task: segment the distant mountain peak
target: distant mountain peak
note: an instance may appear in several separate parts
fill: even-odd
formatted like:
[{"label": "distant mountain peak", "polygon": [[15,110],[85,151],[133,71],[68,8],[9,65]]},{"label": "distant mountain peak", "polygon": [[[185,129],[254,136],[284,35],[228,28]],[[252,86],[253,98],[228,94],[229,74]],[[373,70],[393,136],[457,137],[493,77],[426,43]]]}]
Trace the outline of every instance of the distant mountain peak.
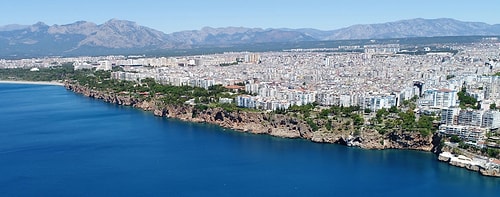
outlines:
[{"label": "distant mountain peak", "polygon": [[54,25],[49,27],[48,32],[48,33],[53,34],[72,34],[85,35],[89,35],[97,31],[97,26],[95,23],[84,21],[78,21],[70,24],[60,25]]},{"label": "distant mountain peak", "polygon": [[43,29],[48,28],[49,26],[42,22],[38,22],[30,26],[30,31],[33,32],[39,31]]},{"label": "distant mountain peak", "polygon": [[43,22],[40,21],[36,23],[31,26],[38,26],[40,27],[49,26]]},{"label": "distant mountain peak", "polygon": [[500,35],[500,31],[494,26],[479,22],[465,22],[449,18],[426,19],[420,18],[413,19],[401,20],[393,22],[374,24],[367,24],[355,25],[333,31],[333,34],[324,38],[326,40],[337,40],[360,39],[385,38],[425,37],[446,36],[488,35]]},{"label": "distant mountain peak", "polygon": [[172,49],[187,49],[207,47],[225,47],[246,44],[312,41],[325,40],[371,39],[390,38],[425,37],[446,36],[460,36],[479,35],[483,36],[500,35],[500,25],[491,25],[479,22],[465,22],[449,18],[426,19],[420,18],[401,20],[392,22],[373,24],[361,24],[335,30],[324,31],[310,28],[291,29],[285,28],[269,28],[223,27],[217,28],[205,26],[199,30],[182,31],[168,34],[140,25],[135,22],[113,18],[101,24],[84,21],[79,21],[69,24],[48,26],[43,21],[29,26],[17,25],[9,25],[0,27],[0,56],[24,54],[29,53],[41,55],[55,55],[93,53],[105,53],[109,51],[140,51]]}]

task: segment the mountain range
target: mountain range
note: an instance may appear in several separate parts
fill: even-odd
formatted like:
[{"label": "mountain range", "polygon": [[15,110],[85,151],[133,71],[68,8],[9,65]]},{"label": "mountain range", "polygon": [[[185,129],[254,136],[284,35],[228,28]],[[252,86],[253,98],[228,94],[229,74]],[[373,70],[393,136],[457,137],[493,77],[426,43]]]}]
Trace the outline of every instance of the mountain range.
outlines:
[{"label": "mountain range", "polygon": [[465,22],[447,18],[433,19],[424,19],[418,18],[378,24],[355,25],[341,29],[325,31],[314,29],[299,29],[273,28],[265,29],[259,28],[229,27],[219,28],[205,27],[200,30],[183,31],[167,34],[157,30],[139,25],[134,22],[124,20],[112,19],[100,25],[91,22],[81,21],[64,25],[47,25],[41,22],[31,25],[8,25],[0,27],[0,57],[40,56],[93,55],[99,55],[123,53],[145,53],[151,51],[156,51],[178,49],[186,50],[213,47],[218,48],[261,43],[289,43],[311,41],[400,38],[451,36],[469,36],[476,35],[483,36],[500,35],[500,24],[492,25],[480,22]]}]

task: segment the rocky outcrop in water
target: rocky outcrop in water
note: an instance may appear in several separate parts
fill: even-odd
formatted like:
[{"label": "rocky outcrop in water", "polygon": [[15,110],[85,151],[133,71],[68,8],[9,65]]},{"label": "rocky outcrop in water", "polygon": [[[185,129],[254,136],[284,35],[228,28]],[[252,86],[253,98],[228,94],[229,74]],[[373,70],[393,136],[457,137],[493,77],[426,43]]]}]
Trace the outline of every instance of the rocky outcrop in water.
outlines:
[{"label": "rocky outcrop in water", "polygon": [[440,161],[445,162],[457,167],[465,168],[465,169],[481,173],[483,175],[487,176],[500,177],[500,163],[495,159],[488,159],[483,157],[479,157],[475,155],[470,155],[469,157],[462,155],[457,156],[449,152],[446,151],[439,154],[438,159]]},{"label": "rocky outcrop in water", "polygon": [[481,174],[485,176],[500,177],[500,168],[497,164],[496,168],[492,167],[493,168],[481,168],[479,171]]}]

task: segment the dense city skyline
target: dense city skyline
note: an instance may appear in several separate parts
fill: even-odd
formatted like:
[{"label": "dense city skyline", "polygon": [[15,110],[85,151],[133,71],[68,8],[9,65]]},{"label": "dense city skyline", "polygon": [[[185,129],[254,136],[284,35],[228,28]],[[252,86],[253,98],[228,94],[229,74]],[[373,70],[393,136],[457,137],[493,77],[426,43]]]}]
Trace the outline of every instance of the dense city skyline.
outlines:
[{"label": "dense city skyline", "polygon": [[66,24],[81,20],[97,23],[102,23],[113,18],[128,20],[169,33],[178,31],[199,29],[206,26],[217,27],[237,26],[267,28],[313,28],[323,30],[330,30],[346,27],[357,24],[366,24],[381,23],[416,18],[452,18],[465,21],[484,22],[490,24],[500,23],[500,17],[496,14],[494,5],[499,3],[489,0],[457,3],[453,1],[432,1],[428,0],[407,2],[389,0],[377,1],[323,1],[315,0],[304,2],[291,2],[279,0],[269,2],[260,0],[249,2],[221,0],[215,2],[211,1],[189,1],[162,2],[146,0],[140,3],[112,1],[99,1],[71,2],[56,0],[49,3],[30,0],[13,1],[4,5],[0,17],[0,26],[11,24],[29,25],[41,21],[50,25],[55,24]]}]

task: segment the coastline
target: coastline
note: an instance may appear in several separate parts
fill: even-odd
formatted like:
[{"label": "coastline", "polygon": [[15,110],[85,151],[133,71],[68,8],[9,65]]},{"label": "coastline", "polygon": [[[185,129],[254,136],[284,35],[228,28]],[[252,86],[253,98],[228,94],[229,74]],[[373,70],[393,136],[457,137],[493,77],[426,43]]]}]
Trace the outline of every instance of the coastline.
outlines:
[{"label": "coastline", "polygon": [[[435,134],[428,137],[424,137],[418,134],[409,134],[394,132],[387,135],[379,135],[374,131],[375,135],[347,136],[341,134],[335,135],[331,135],[331,133],[314,132],[307,124],[302,121],[276,114],[272,115],[262,113],[240,112],[231,112],[220,109],[210,109],[196,112],[192,106],[159,106],[153,101],[146,101],[128,96],[113,93],[94,90],[87,87],[76,84],[65,82],[64,86],[69,91],[106,102],[118,105],[131,106],[146,111],[152,111],[154,116],[178,119],[182,121],[200,123],[205,123],[217,125],[226,128],[241,132],[257,134],[265,134],[278,137],[289,138],[299,138],[318,143],[329,143],[375,150],[388,149],[416,150],[435,153],[434,154],[439,157],[435,160],[444,161],[441,154],[443,148],[440,144],[441,136]],[[500,173],[497,168],[486,168],[482,165],[468,166],[449,162],[452,166],[459,167],[478,172],[481,176],[500,177]]]},{"label": "coastline", "polygon": [[21,84],[38,85],[47,85],[60,86],[64,86],[64,83],[59,82],[55,81],[26,81],[22,80],[18,81],[14,80],[0,80],[0,84]]},{"label": "coastline", "polygon": [[[155,116],[177,119],[188,122],[205,123],[217,125],[221,127],[238,131],[256,134],[265,134],[278,137],[289,138],[302,138],[317,143],[325,143],[338,144],[366,149],[397,149],[418,150],[428,152],[439,153],[439,142],[441,138],[435,134],[424,136],[417,132],[410,133],[399,130],[388,133],[384,135],[375,130],[366,129],[360,134],[355,134],[350,130],[346,130],[338,131],[338,128],[333,128],[331,131],[324,128],[314,131],[306,121],[296,117],[273,113],[241,111],[239,110],[234,110],[227,111],[221,107],[202,109],[198,109],[192,105],[163,105],[158,103],[156,99],[145,100],[126,94],[99,90],[75,83],[69,81],[65,81],[65,88],[69,91],[106,102],[118,105],[130,106],[145,111],[150,111]],[[316,123],[321,126],[325,124],[325,121]],[[336,127],[341,127],[341,125],[336,125]]]}]

